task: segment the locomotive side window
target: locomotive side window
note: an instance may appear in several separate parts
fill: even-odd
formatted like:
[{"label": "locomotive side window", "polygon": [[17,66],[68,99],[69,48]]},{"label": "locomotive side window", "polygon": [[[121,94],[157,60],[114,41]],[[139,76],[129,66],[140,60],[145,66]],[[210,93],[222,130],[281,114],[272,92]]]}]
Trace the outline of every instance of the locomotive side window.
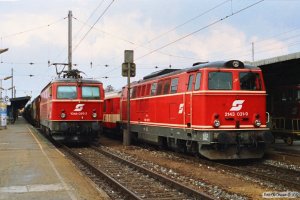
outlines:
[{"label": "locomotive side window", "polygon": [[93,86],[82,86],[82,98],[85,99],[100,99],[100,92],[99,87]]},{"label": "locomotive side window", "polygon": [[151,88],[150,84],[147,84],[146,87],[145,92],[145,96],[148,96],[150,92],[150,86]]},{"label": "locomotive side window", "polygon": [[133,87],[132,89],[131,98],[135,98],[136,96],[137,91],[137,87]]},{"label": "locomotive side window", "polygon": [[195,86],[194,90],[199,90],[200,88],[201,77],[201,73],[197,73],[196,78]]},{"label": "locomotive side window", "polygon": [[166,80],[164,84],[163,94],[169,94],[170,88],[170,79],[168,80]]},{"label": "locomotive side window", "polygon": [[209,73],[208,88],[211,90],[232,90],[232,73],[230,72],[211,72]]},{"label": "locomotive side window", "polygon": [[57,89],[57,99],[76,99],[77,97],[77,93],[76,86],[58,86]]},{"label": "locomotive side window", "polygon": [[141,96],[145,96],[145,93],[146,85],[143,85],[142,88],[141,92]]},{"label": "locomotive side window", "polygon": [[158,83],[152,83],[151,88],[151,96],[155,95],[156,94],[157,84]]},{"label": "locomotive side window", "polygon": [[142,96],[141,91],[141,86],[138,86],[137,89],[137,97],[141,97]]},{"label": "locomotive side window", "polygon": [[300,98],[300,90],[298,90],[297,93],[297,99],[299,102]]},{"label": "locomotive side window", "polygon": [[174,78],[173,80],[172,78],[171,85],[171,93],[174,94],[172,93],[177,93],[178,83],[178,78]]},{"label": "locomotive side window", "polygon": [[164,81],[160,81],[158,82],[157,91],[157,95],[161,95],[162,94],[163,82]]},{"label": "locomotive side window", "polygon": [[194,75],[190,75],[189,78],[188,87],[188,91],[191,91],[192,90],[193,78],[194,80]]},{"label": "locomotive side window", "polygon": [[240,74],[239,72],[240,85],[240,89],[243,90],[261,90],[261,82],[259,74],[251,72],[241,72]]}]

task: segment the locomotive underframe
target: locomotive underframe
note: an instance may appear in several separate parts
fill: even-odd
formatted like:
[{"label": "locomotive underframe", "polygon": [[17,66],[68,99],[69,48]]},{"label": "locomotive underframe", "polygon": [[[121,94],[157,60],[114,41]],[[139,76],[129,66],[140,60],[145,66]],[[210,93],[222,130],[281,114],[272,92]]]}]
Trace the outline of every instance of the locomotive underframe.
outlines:
[{"label": "locomotive underframe", "polygon": [[56,140],[58,140],[66,142],[91,142],[98,138],[100,133],[102,132],[102,122],[96,121],[48,121],[45,123],[44,121],[43,125],[47,130],[48,134]]},{"label": "locomotive underframe", "polygon": [[[166,146],[173,149],[186,152],[197,153],[210,159],[237,159],[262,158],[264,154],[267,145],[273,141],[272,133],[263,130],[261,131],[255,130],[251,131],[247,130],[232,131],[228,130],[212,131],[207,131],[188,129],[152,126],[131,124],[132,140],[141,140],[150,143],[162,146]],[[126,125],[127,124],[123,124],[125,129]]]}]

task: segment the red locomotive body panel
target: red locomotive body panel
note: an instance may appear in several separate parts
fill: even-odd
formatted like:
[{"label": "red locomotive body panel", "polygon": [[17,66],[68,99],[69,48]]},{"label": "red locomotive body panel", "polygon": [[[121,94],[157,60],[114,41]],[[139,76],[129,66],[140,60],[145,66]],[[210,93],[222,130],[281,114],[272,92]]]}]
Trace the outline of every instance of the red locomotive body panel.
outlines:
[{"label": "red locomotive body panel", "polygon": [[48,84],[41,93],[40,119],[42,127],[45,131],[58,138],[63,140],[80,141],[78,142],[90,140],[95,137],[102,128],[104,93],[102,83],[98,81],[81,79],[80,80],[71,78],[65,79],[57,79]]},{"label": "red locomotive body panel", "polygon": [[105,95],[104,106],[103,123],[103,127],[109,129],[118,129],[121,120],[120,117],[120,105],[121,91],[117,91],[119,92],[115,92],[107,93]]},{"label": "red locomotive body panel", "polygon": [[[132,84],[131,105],[131,120],[133,136],[139,139],[158,144],[166,144],[170,147],[180,148],[194,152],[198,152],[206,157],[213,159],[228,159],[259,158],[263,156],[265,146],[265,142],[270,142],[269,133],[266,127],[266,93],[262,74],[260,69],[255,67],[247,66],[238,61],[230,61],[225,63],[221,62],[204,64],[188,69],[175,71],[167,74],[149,78]],[[122,108],[121,109],[123,124],[127,118],[126,114],[127,88],[125,87],[121,98]],[[249,150],[259,143],[259,147],[254,151]]]}]

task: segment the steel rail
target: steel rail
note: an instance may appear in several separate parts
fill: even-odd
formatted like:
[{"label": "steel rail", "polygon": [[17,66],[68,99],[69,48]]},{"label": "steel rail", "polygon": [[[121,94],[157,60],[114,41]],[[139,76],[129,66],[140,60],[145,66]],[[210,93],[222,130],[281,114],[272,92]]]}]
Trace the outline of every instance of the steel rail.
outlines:
[{"label": "steel rail", "polygon": [[193,189],[186,186],[171,179],[159,174],[153,172],[143,167],[124,159],[103,149],[100,149],[96,147],[92,147],[94,150],[106,155],[120,162],[124,163],[129,166],[132,167],[141,172],[147,174],[152,177],[186,194],[197,199],[210,200],[212,200],[216,198],[214,198],[204,193]]},{"label": "steel rail", "polygon": [[86,167],[90,169],[95,175],[100,176],[106,179],[112,186],[113,187],[119,189],[123,193],[130,199],[137,200],[142,200],[142,198],[141,198],[129,190],[124,186],[119,183],[119,182],[109,175],[100,169],[96,168],[85,159],[73,152],[72,150],[65,146],[61,146],[62,149],[67,152],[73,157],[80,161]]}]

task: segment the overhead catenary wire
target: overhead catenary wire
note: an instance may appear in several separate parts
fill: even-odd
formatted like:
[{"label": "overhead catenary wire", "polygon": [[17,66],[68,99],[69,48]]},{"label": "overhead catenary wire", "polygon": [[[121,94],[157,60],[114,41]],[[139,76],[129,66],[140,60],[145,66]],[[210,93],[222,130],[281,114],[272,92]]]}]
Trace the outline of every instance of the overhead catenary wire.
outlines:
[{"label": "overhead catenary wire", "polygon": [[33,28],[18,32],[1,36],[1,40],[5,38],[17,36],[23,34],[37,30],[51,26],[60,22],[66,19],[68,17],[63,17],[65,18],[62,18],[58,20],[52,22],[45,25],[38,26]]},{"label": "overhead catenary wire", "polygon": [[[102,0],[98,5],[92,12],[85,22],[86,23],[89,21],[96,12],[101,6],[104,2],[106,0]],[[73,40],[76,39],[79,34],[82,30],[84,26],[83,24],[74,36],[73,35]],[[76,19],[74,16],[73,19]]]},{"label": "overhead catenary wire", "polygon": [[164,36],[177,29],[189,23],[210,12],[230,1],[232,0],[227,0],[225,1],[224,1],[211,8],[196,16],[182,23],[167,31],[159,35],[158,35],[147,42],[146,44],[150,43],[162,37],[163,36]]},{"label": "overhead catenary wire", "polygon": [[188,34],[175,40],[156,49],[151,51],[148,53],[144,55],[139,57],[136,59],[134,60],[138,60],[154,53],[160,50],[165,48],[166,47],[178,42],[199,32],[223,21],[237,14],[254,6],[264,1],[265,0],[260,0],[241,9],[235,12],[211,23],[201,28],[196,30],[191,33]]},{"label": "overhead catenary wire", "polygon": [[94,27],[98,22],[105,14],[109,9],[111,7],[115,0],[112,0],[110,4],[109,4],[98,18],[90,28],[85,34],[79,41],[75,46],[72,51],[74,52],[79,46],[81,43],[87,36]]},{"label": "overhead catenary wire", "polygon": [[[144,45],[146,45],[162,37],[179,28],[195,20],[216,9],[220,7],[231,0],[226,0],[207,10],[200,14],[195,16],[180,24],[171,29],[170,30],[156,36],[148,41],[142,45],[136,44],[133,42],[128,42],[130,43],[137,46],[138,47],[144,48],[150,50],[152,50]],[[160,53],[164,55],[174,57],[187,59],[196,60],[200,60],[197,58],[193,58],[181,56],[174,55],[172,54],[159,51],[157,52]],[[135,51],[139,48],[137,48],[133,50]],[[112,60],[113,58],[109,59]],[[124,41],[126,41],[125,39]]]}]

